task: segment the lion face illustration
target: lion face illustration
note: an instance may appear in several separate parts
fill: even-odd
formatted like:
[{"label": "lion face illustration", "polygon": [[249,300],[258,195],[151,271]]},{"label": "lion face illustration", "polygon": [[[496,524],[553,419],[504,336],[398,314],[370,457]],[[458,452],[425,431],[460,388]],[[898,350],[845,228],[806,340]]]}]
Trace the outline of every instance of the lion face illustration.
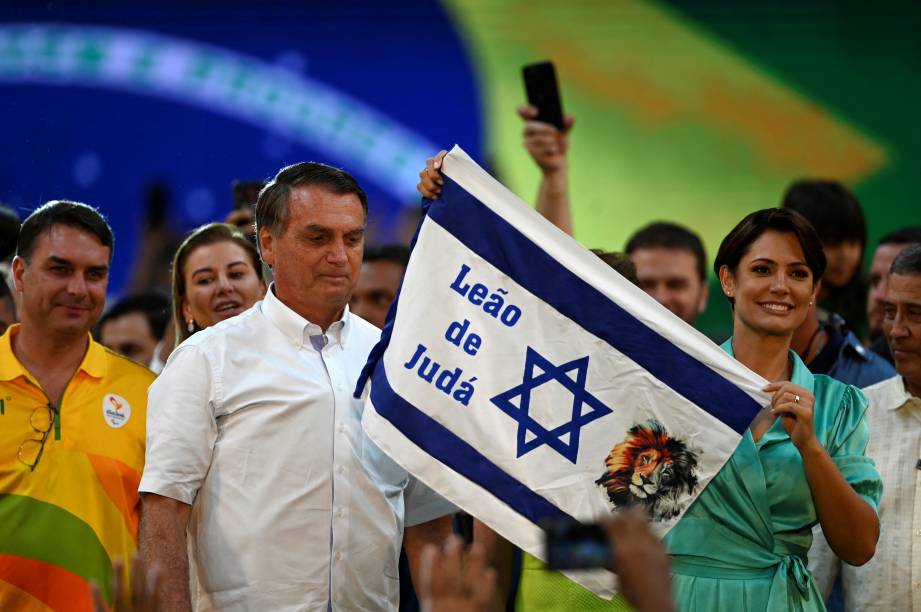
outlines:
[{"label": "lion face illustration", "polygon": [[698,482],[695,472],[697,465],[697,454],[689,449],[685,443],[671,437],[661,424],[654,420],[649,420],[644,423],[636,424],[628,431],[626,439],[613,447],[605,462],[606,470],[595,483],[606,489],[609,499],[617,509],[633,506],[641,506],[653,520],[668,520],[680,514],[688,497],[696,490]]}]

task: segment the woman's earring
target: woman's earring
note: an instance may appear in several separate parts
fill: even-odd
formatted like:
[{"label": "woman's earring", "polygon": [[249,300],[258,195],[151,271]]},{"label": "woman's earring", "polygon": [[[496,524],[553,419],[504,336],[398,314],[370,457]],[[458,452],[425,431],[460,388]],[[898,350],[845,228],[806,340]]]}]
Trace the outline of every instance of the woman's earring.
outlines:
[{"label": "woman's earring", "polygon": [[194,332],[194,323],[192,319],[187,320],[187,329],[190,334]]}]

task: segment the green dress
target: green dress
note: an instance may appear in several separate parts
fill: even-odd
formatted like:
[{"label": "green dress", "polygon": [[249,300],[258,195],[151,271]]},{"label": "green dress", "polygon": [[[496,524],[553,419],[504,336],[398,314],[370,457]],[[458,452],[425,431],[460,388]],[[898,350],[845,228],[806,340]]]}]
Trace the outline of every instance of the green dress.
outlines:
[{"label": "green dress", "polygon": [[[767,611],[824,610],[824,604],[808,570],[805,559],[812,540],[811,529],[817,522],[816,512],[801,458],[778,418],[757,443],[748,430],[734,453],[664,540],[672,558],[673,586],[678,610],[710,610]],[[847,481],[874,509],[878,509],[883,484],[873,462],[865,454],[869,433],[864,414],[869,402],[859,390],[823,375],[812,375],[792,350],[792,382],[810,390],[815,395],[814,420],[815,433]],[[732,355],[731,338],[721,347]]]}]

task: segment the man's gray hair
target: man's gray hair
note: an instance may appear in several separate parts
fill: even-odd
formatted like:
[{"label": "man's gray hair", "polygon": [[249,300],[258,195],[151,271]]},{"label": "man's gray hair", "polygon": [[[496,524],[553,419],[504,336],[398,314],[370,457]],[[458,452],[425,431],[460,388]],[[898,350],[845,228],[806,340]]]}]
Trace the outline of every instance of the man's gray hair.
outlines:
[{"label": "man's gray hair", "polygon": [[338,195],[355,194],[360,201],[366,219],[368,210],[367,196],[354,177],[343,170],[318,162],[301,162],[281,169],[272,180],[259,193],[256,204],[256,226],[257,232],[264,227],[274,236],[278,236],[284,231],[288,218],[288,205],[292,189],[298,187],[318,186]]},{"label": "man's gray hair", "polygon": [[890,269],[890,274],[909,275],[916,276],[921,274],[921,243],[913,243],[903,249],[894,259]]}]

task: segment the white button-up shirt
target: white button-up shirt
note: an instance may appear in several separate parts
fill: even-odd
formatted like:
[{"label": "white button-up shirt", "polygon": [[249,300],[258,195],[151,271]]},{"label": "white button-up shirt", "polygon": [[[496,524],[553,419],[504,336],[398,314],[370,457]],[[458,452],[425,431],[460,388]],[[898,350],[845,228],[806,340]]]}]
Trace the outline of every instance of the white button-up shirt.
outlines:
[{"label": "white button-up shirt", "polygon": [[883,496],[879,507],[881,531],[874,558],[862,567],[854,567],[840,562],[830,549],[819,528],[814,532],[816,538],[810,553],[810,566],[821,592],[827,597],[840,567],[846,610],[921,610],[921,487],[921,399],[912,396],[906,391],[902,377],[897,376],[863,389],[870,402],[866,415],[871,434],[866,454],[875,461],[883,481]]},{"label": "white button-up shirt", "polygon": [[361,427],[362,403],[351,396],[358,377],[380,330],[348,311],[325,332],[281,303],[270,289],[265,299],[240,315],[198,333],[178,347],[149,392],[146,465],[139,491],[170,497],[192,506],[189,531],[192,606],[200,610],[394,610],[398,600],[398,558],[404,525],[418,524],[448,514],[455,509],[409,475],[368,440]]}]

